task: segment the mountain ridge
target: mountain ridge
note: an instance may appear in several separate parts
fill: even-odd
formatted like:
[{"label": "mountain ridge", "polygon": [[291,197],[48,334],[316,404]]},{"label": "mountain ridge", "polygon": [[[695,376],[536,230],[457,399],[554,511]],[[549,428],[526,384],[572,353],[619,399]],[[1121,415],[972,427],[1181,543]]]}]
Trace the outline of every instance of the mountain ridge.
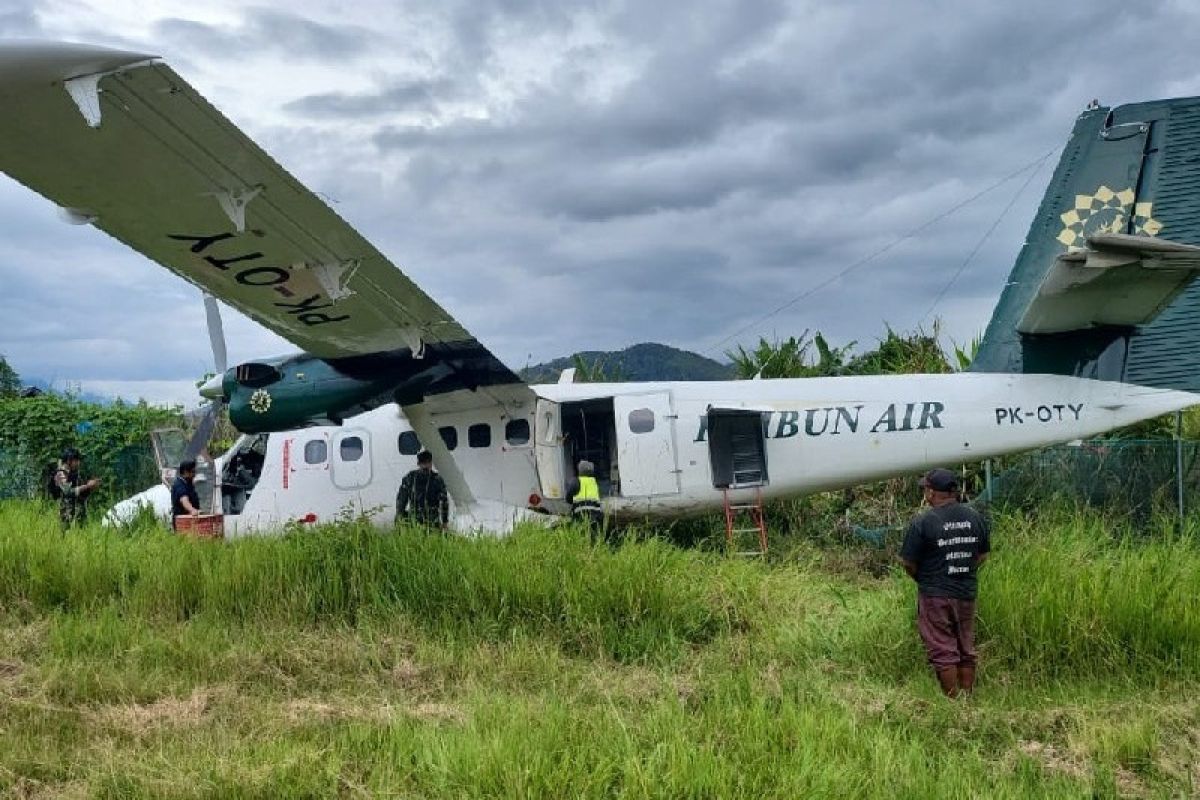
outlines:
[{"label": "mountain ridge", "polygon": [[652,342],[643,342],[615,351],[585,351],[523,368],[519,373],[521,378],[530,383],[556,383],[563,369],[574,367],[576,357],[581,358],[589,369],[594,369],[607,380],[624,381],[691,381],[728,380],[736,377],[733,366],[716,361],[694,352]]}]

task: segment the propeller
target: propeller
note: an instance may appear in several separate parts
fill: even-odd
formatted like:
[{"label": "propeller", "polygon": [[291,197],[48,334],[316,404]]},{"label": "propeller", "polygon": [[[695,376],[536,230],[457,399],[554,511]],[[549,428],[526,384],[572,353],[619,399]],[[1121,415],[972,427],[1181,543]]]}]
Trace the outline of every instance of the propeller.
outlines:
[{"label": "propeller", "polygon": [[223,375],[227,368],[227,353],[222,321],[218,304],[215,297],[205,292],[203,296],[206,313],[208,331],[213,354],[215,371],[218,376]]},{"label": "propeller", "polygon": [[216,427],[222,405],[225,401],[220,387],[227,365],[227,352],[222,321],[216,298],[206,292],[203,296],[209,337],[212,350],[215,375],[200,388],[200,393],[210,400],[185,450],[184,460],[194,460],[207,445]]}]

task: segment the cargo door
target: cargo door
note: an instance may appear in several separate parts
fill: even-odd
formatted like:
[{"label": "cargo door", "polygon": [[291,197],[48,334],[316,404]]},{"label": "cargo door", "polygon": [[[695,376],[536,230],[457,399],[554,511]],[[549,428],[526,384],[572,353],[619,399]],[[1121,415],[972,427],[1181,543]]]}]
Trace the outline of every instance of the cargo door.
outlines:
[{"label": "cargo door", "polygon": [[734,488],[763,486],[768,483],[766,452],[766,425],[771,412],[751,409],[723,409],[710,407],[707,416],[707,434],[712,478],[714,488]]},{"label": "cargo door", "polygon": [[564,499],[565,468],[566,464],[563,444],[561,410],[558,403],[539,398],[536,405],[535,432],[535,458],[543,499],[556,500]]},{"label": "cargo door", "polygon": [[632,395],[618,395],[613,399],[618,452],[617,459],[620,476],[621,495],[627,497],[650,496],[679,493],[679,479],[674,442],[674,416],[670,392]]}]

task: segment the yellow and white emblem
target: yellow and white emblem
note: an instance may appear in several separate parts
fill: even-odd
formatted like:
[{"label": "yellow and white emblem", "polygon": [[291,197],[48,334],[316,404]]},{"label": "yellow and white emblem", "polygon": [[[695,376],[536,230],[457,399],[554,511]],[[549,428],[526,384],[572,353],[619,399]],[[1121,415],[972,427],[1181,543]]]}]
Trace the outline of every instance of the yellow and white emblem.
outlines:
[{"label": "yellow and white emblem", "polygon": [[1056,238],[1068,247],[1085,247],[1087,236],[1099,233],[1124,233],[1131,211],[1133,215],[1133,234],[1156,236],[1162,229],[1163,225],[1152,217],[1152,202],[1134,203],[1135,195],[1133,189],[1128,188],[1118,192],[1102,184],[1093,194],[1075,195],[1074,207],[1060,216],[1064,226]]},{"label": "yellow and white emblem", "polygon": [[272,400],[271,396],[267,390],[260,388],[253,392],[249,400],[249,405],[252,410],[257,413],[262,414],[267,412],[271,406]]}]

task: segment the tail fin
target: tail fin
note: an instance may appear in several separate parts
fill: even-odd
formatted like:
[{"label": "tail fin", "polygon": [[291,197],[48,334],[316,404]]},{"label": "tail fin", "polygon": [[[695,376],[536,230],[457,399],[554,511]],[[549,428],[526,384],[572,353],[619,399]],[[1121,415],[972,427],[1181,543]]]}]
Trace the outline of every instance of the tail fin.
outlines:
[{"label": "tail fin", "polygon": [[1200,236],[1200,97],[1088,109],[1078,118],[971,367],[972,371],[1062,374],[1200,392],[1200,281],[1194,281],[1200,262]]}]

